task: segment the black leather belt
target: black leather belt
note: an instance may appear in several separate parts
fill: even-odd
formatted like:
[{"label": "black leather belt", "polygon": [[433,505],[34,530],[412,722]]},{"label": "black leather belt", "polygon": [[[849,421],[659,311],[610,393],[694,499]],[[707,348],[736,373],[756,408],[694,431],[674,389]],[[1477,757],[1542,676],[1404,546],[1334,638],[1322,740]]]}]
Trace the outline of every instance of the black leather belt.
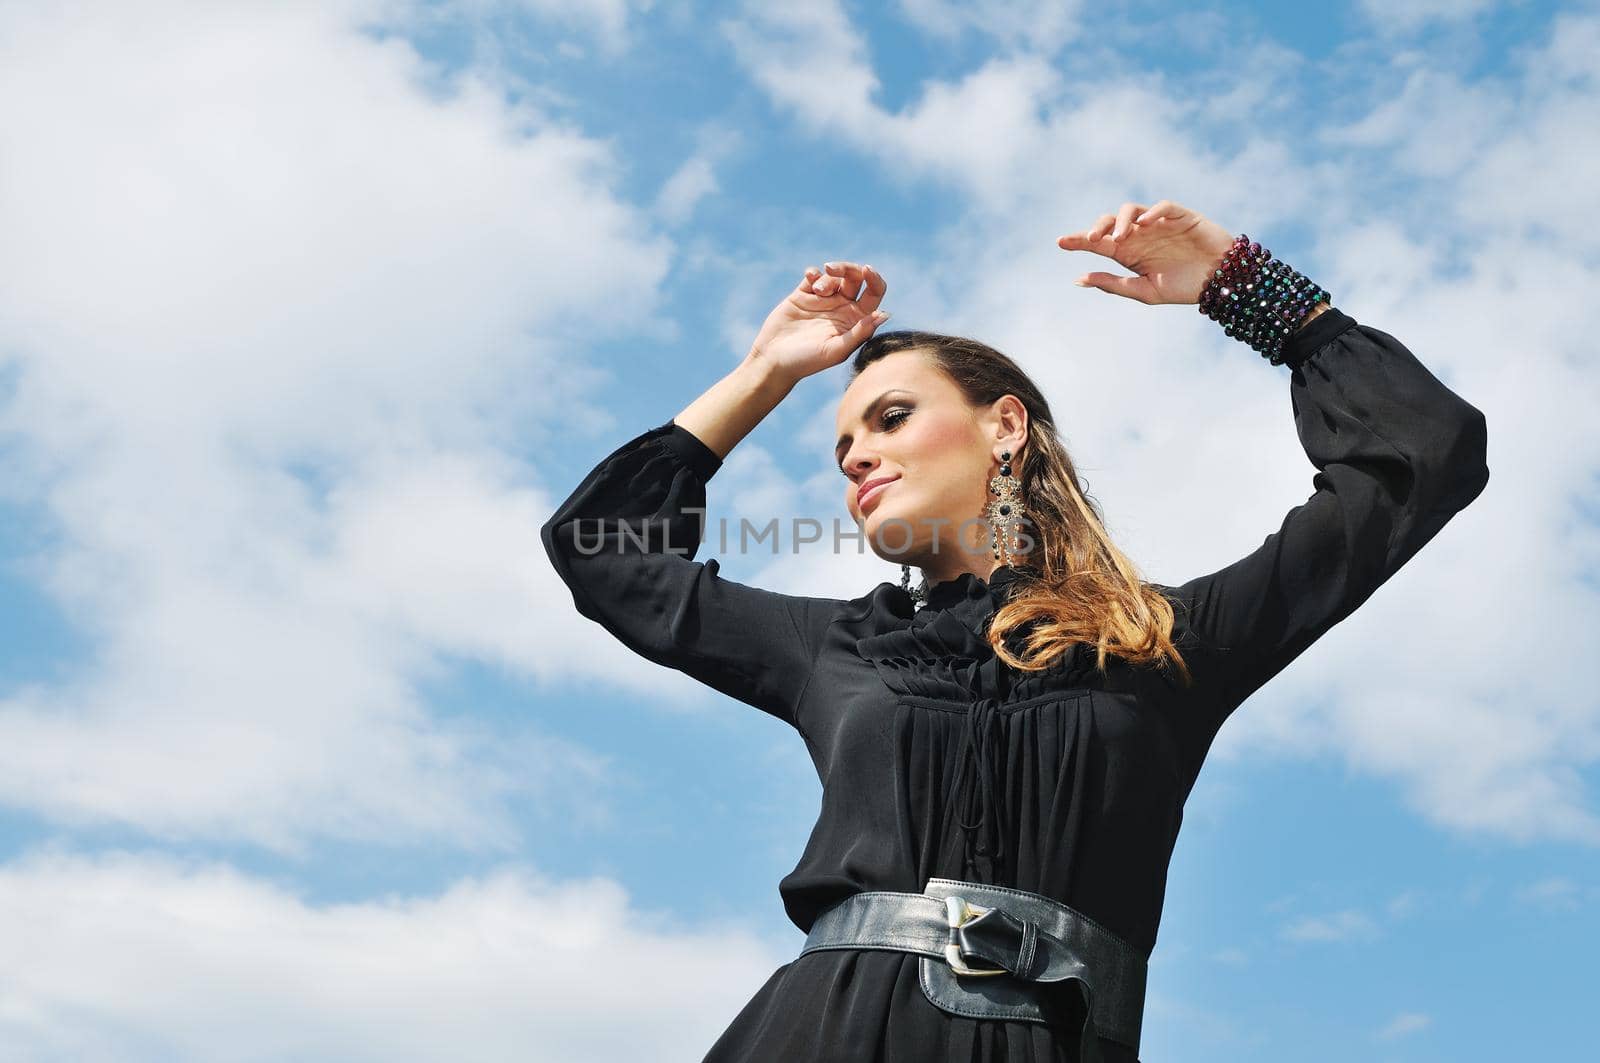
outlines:
[{"label": "black leather belt", "polygon": [[817,916],[799,956],[815,950],[847,948],[888,949],[922,954],[918,979],[929,1002],[954,1015],[1049,1023],[1037,996],[1042,986],[1067,981],[1078,988],[1086,1018],[1080,1036],[1080,1057],[1087,1063],[1102,1059],[1096,1037],[1104,1037],[1138,1050],[1147,977],[1147,959],[1123,939],[1072,908],[1042,895],[1009,887],[931,877],[922,894],[872,890],[851,895]]}]

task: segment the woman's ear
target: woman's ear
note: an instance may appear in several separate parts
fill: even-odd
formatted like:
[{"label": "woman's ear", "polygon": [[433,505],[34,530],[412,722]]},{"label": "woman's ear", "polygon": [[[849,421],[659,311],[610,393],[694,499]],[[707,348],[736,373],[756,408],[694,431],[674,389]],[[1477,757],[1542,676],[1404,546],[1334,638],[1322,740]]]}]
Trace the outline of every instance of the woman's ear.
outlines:
[{"label": "woman's ear", "polygon": [[1011,451],[1013,463],[1020,459],[1022,449],[1028,438],[1028,415],[1025,405],[1016,396],[1008,394],[998,399],[993,406],[996,443],[1001,449]]}]

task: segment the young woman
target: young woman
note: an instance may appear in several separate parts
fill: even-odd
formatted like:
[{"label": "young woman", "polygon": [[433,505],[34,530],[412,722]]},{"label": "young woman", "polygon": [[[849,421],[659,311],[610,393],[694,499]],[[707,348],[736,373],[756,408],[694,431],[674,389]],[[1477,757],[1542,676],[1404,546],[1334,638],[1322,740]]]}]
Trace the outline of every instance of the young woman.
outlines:
[{"label": "young woman", "polygon": [[[541,529],[545,547],[580,611],[637,652],[785,721],[802,734],[824,786],[821,814],[799,865],[779,884],[788,915],[809,937],[799,956],[774,972],[709,1051],[706,1061],[1137,1061],[1147,962],[1156,940],[1168,865],[1187,798],[1218,728],[1239,704],[1370,596],[1486,486],[1485,417],[1434,377],[1400,341],[1331,307],[1328,294],[1248,240],[1173,202],[1127,205],[1057,244],[1110,257],[1135,275],[1089,274],[1078,282],[1148,304],[1192,303],[1287,374],[1298,436],[1315,467],[1314,492],[1249,556],[1175,588],[1146,582],[1108,536],[1067,455],[1046,399],[1011,359],[974,340],[916,331],[875,335],[886,281],[869,266],[846,262],[811,270],[771,313],[743,362],[675,417],[622,444],[595,467]],[[692,560],[702,535],[706,485],[728,453],[805,377],[840,364],[858,349],[836,419],[846,507],[878,554],[903,565],[901,578],[851,600],[783,595],[722,578],[717,560]]]}]

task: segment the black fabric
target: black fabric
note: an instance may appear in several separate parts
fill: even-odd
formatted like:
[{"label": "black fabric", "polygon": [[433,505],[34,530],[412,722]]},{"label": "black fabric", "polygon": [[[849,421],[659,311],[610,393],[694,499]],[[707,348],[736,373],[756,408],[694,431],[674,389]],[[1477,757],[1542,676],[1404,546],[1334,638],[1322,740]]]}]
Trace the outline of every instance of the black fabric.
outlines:
[{"label": "black fabric", "polygon": [[[1113,660],[1104,675],[1081,645],[1034,674],[1001,666],[982,635],[994,609],[1027,575],[1002,567],[989,582],[969,574],[934,585],[922,610],[891,581],[851,600],[783,595],[725,579],[716,560],[694,561],[704,526],[705,489],[722,462],[700,439],[671,421],[641,433],[602,459],[542,528],[543,544],[580,611],[639,653],[791,724],[803,739],[824,787],[821,813],[798,864],[779,886],[787,914],[803,932],[825,907],[858,890],[918,891],[934,875],[1007,885],[1052,897],[1081,911],[1149,956],[1156,942],[1167,871],[1186,800],[1217,731],[1239,704],[1364,601],[1483,489],[1487,481],[1484,415],[1441,383],[1395,338],[1332,308],[1307,325],[1285,348],[1289,393],[1299,439],[1314,466],[1313,493],[1248,557],[1164,591],[1176,604],[1176,640],[1197,680],[1186,689],[1172,673]],[[1067,1034],[1081,1024],[1068,1014],[1059,1026],[966,1019],[939,1011],[920,992],[916,955],[880,950],[817,951],[778,967],[704,1057],[709,1061],[1064,1061],[1078,1056]],[[1132,1052],[1102,1040],[1106,1061],[1132,1063]]]}]

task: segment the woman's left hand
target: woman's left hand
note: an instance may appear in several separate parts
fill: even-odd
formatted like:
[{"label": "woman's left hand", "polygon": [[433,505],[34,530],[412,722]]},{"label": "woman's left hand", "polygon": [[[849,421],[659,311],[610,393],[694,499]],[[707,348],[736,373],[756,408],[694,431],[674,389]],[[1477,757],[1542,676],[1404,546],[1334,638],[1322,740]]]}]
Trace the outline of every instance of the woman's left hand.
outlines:
[{"label": "woman's left hand", "polygon": [[1208,281],[1234,241],[1233,235],[1200,214],[1165,199],[1153,206],[1125,202],[1116,214],[1104,214],[1092,228],[1060,237],[1057,245],[1066,250],[1085,250],[1109,257],[1138,275],[1130,277],[1091,271],[1075,283],[1151,304],[1196,304]]}]

